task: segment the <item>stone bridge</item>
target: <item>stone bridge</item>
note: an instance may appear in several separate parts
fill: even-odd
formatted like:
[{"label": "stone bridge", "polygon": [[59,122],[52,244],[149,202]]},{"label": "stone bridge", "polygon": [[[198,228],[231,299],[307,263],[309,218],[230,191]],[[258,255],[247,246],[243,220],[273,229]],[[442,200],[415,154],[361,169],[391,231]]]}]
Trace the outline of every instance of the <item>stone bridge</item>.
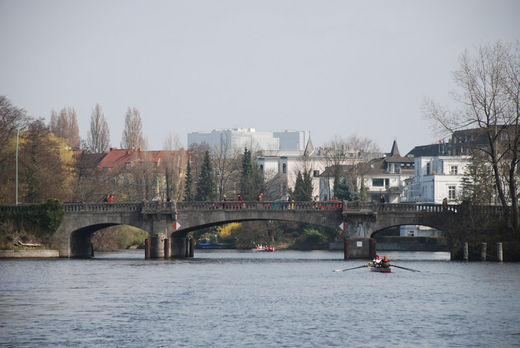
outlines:
[{"label": "stone bridge", "polygon": [[[224,202],[191,202],[100,204],[64,204],[65,215],[63,222],[55,234],[61,257],[90,257],[92,253],[91,235],[98,230],[115,225],[124,224],[141,228],[149,233],[149,248],[146,255],[153,258],[166,257],[184,257],[193,255],[193,245],[187,237],[189,232],[202,228],[234,222],[267,220],[289,221],[339,229],[340,224],[344,222],[346,237],[353,239],[368,239],[379,231],[390,227],[404,225],[422,225],[436,228],[444,232],[449,240],[458,231],[457,226],[463,218],[463,208],[458,205],[445,206],[430,204],[383,204],[348,202],[340,203],[328,202],[249,202],[228,201]],[[175,221],[181,226],[176,229],[172,226]]]}]

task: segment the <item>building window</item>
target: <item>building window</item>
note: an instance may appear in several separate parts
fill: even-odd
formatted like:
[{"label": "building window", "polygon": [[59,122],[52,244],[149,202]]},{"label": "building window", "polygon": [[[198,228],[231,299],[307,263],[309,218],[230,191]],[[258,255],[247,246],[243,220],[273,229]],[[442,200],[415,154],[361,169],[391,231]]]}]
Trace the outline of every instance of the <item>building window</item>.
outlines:
[{"label": "building window", "polygon": [[456,186],[449,186],[448,189],[448,198],[451,200],[455,200],[456,198]]},{"label": "building window", "polygon": [[288,164],[284,163],[282,165],[282,173],[285,174],[287,173],[287,165]]},{"label": "building window", "polygon": [[431,163],[427,163],[426,170],[426,175],[431,175]]},{"label": "building window", "polygon": [[131,162],[126,162],[125,165],[125,169],[127,170],[131,169]]},{"label": "building window", "polygon": [[262,163],[259,167],[260,169],[260,171],[263,175],[264,171],[264,167]]},{"label": "building window", "polygon": [[109,171],[109,167],[103,167],[103,172],[106,173]]},{"label": "building window", "polygon": [[320,171],[318,170],[314,170],[313,173],[313,177],[319,177],[320,173]]},{"label": "building window", "polygon": [[383,187],[385,184],[385,179],[378,179],[374,178],[372,181],[372,186],[375,187]]},{"label": "building window", "polygon": [[453,175],[457,175],[458,173],[458,166],[450,166],[450,174]]}]

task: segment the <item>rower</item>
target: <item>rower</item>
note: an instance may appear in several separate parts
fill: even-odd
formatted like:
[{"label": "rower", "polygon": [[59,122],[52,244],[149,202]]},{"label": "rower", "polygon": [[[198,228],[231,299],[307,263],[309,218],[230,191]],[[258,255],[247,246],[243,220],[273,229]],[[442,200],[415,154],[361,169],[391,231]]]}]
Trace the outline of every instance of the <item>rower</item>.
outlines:
[{"label": "rower", "polygon": [[381,267],[387,268],[390,267],[389,259],[388,261],[386,254],[381,262]]},{"label": "rower", "polygon": [[379,254],[378,254],[373,261],[374,266],[376,267],[380,267],[381,265],[381,258]]}]

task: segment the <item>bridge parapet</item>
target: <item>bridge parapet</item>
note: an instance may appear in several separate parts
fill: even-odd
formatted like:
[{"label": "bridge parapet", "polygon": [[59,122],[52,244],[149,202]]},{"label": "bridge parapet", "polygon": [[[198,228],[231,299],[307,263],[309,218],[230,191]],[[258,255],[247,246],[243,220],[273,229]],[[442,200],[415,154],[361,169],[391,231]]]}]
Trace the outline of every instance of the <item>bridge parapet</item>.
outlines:
[{"label": "bridge parapet", "polygon": [[313,202],[309,201],[301,202],[275,201],[255,201],[251,202],[241,201],[223,201],[219,202],[181,202],[177,203],[177,207],[178,211],[193,211],[216,210],[249,210],[254,211],[277,210],[291,210],[302,211],[325,210],[340,210],[344,207],[342,203],[332,202]]},{"label": "bridge parapet", "polygon": [[65,213],[84,212],[95,213],[97,212],[101,213],[114,212],[133,212],[141,210],[141,203],[77,203],[64,203],[64,209]]},{"label": "bridge parapet", "polygon": [[143,202],[141,206],[141,213],[146,214],[175,214],[176,212],[176,202]]},{"label": "bridge parapet", "polygon": [[398,204],[389,203],[359,202],[346,202],[344,210],[345,213],[357,213],[361,212],[368,213],[422,213],[420,212],[439,213],[448,211],[455,213],[460,212],[460,205],[449,205],[445,206],[441,204],[425,203],[396,203]]}]

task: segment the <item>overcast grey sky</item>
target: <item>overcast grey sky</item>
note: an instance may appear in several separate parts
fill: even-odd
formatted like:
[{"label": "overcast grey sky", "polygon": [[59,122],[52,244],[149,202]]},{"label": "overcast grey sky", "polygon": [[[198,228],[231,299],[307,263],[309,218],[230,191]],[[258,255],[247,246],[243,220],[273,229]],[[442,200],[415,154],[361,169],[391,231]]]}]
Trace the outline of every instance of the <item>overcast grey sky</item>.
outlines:
[{"label": "overcast grey sky", "polygon": [[423,102],[427,97],[449,106],[449,91],[454,88],[452,73],[457,67],[458,56],[465,50],[499,40],[510,42],[520,39],[520,0],[466,1],[447,0],[375,1],[269,1],[222,0],[216,1],[106,1],[0,0],[0,95],[7,95],[13,104],[25,108],[31,116],[49,118],[51,110],[71,106],[77,110],[81,137],[86,139],[92,110],[97,102],[101,105],[110,128],[111,144],[119,148],[127,107],[135,107],[141,112],[144,134],[152,149],[161,149],[170,132],[178,135],[185,146],[187,133],[222,128],[255,128],[259,131],[284,130],[310,130],[314,145],[321,145],[336,135],[346,137],[353,135],[372,138],[384,151],[389,151],[393,140],[397,140],[403,155],[414,146],[437,141],[422,113]]}]

